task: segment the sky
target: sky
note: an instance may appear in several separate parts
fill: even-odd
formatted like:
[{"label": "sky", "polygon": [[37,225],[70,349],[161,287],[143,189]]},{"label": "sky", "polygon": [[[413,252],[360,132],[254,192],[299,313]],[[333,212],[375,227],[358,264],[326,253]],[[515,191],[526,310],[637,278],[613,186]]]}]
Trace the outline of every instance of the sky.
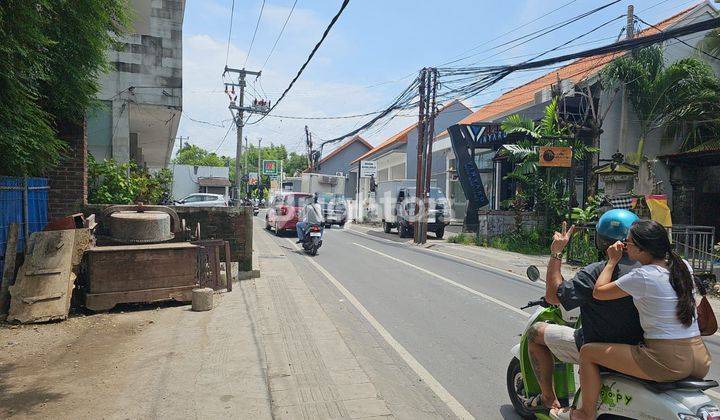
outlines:
[{"label": "sky", "polygon": [[[252,144],[284,144],[290,151],[305,152],[304,126],[308,125],[316,143],[342,135],[367,121],[370,117],[334,120],[299,120],[280,117],[327,117],[360,114],[383,109],[412,82],[422,67],[437,66],[458,59],[452,66],[513,64],[528,59],[529,55],[547,50],[625,13],[628,5],[633,4],[637,16],[652,24],[700,2],[696,0],[623,0],[578,22],[529,42],[498,47],[502,43],[563,21],[607,3],[612,0],[450,0],[439,2],[412,0],[352,0],[294,87],[273,113],[258,124],[245,126],[243,134]],[[262,0],[234,0],[210,0],[189,0],[186,4],[183,32],[183,114],[177,136],[189,136],[189,142],[223,155],[234,156],[236,136],[223,83],[233,81],[231,75],[222,76],[224,66],[263,72],[259,79],[249,78],[245,102],[259,97],[275,101],[296,74],[341,4],[340,0],[299,0],[274,51],[270,53],[295,0],[265,0],[261,16]],[[625,24],[625,19],[619,19],[551,55],[570,53],[614,42]],[[475,111],[507,90],[548,72],[541,70],[512,75],[465,103]],[[406,111],[386,125],[371,128],[360,134],[375,146],[417,120],[415,113]],[[251,48],[252,36],[260,15],[258,30]]]}]

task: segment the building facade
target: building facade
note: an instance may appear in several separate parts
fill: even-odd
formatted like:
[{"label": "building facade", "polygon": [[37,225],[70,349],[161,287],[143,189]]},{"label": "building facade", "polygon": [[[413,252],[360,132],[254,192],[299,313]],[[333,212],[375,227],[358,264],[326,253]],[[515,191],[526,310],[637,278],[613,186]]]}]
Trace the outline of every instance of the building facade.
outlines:
[{"label": "building facade", "polygon": [[133,10],[134,20],[131,25],[133,32],[120,39],[120,49],[107,51],[112,70],[101,77],[101,91],[98,95],[100,105],[87,114],[88,151],[96,160],[113,159],[119,162],[134,161],[140,165],[155,168],[164,167],[169,164],[182,110],[182,32],[185,4],[185,0],[130,0],[129,4]]}]

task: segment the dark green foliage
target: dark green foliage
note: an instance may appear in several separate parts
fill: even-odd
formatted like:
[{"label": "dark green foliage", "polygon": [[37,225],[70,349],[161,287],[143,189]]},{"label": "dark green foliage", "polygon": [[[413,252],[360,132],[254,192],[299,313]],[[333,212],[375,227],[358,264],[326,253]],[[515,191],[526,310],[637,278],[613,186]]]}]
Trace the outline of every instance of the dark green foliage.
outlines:
[{"label": "dark green foliage", "polygon": [[619,58],[610,63],[601,73],[605,85],[611,87],[625,86],[628,99],[632,105],[640,122],[640,134],[637,152],[628,156],[629,161],[637,163],[642,159],[645,142],[648,134],[657,129],[663,129],[666,138],[671,140],[679,136],[683,138],[682,150],[691,150],[709,141],[717,143],[720,133],[720,82],[709,65],[700,59],[691,57],[668,64],[664,62],[662,49],[658,47],[648,47]]},{"label": "dark green foliage", "polygon": [[498,249],[530,255],[544,255],[548,253],[549,245],[548,236],[541,233],[541,229],[521,230],[518,232],[513,232],[498,236],[490,239],[489,246]]},{"label": "dark green foliage", "polygon": [[159,204],[164,194],[170,195],[172,183],[172,172],[164,167],[153,175],[144,169],[139,167],[133,162],[119,164],[113,160],[106,160],[102,162],[96,162],[90,154],[88,161],[88,201],[93,204],[129,204],[140,202],[147,204]]},{"label": "dark green foliage", "polygon": [[3,0],[0,5],[0,99],[0,173],[8,175],[38,175],[55,165],[65,150],[65,143],[57,138],[56,127],[59,122],[80,122],[98,90],[98,77],[107,67],[105,55],[115,36],[121,34],[127,21],[126,2],[121,0]]}]

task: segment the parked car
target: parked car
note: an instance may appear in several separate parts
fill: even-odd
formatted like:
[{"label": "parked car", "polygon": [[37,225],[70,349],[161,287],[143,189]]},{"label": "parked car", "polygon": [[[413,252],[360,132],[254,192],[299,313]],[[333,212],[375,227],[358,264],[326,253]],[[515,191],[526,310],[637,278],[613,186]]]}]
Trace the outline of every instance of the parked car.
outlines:
[{"label": "parked car", "polygon": [[291,192],[289,193],[282,193],[274,196],[273,201],[269,203],[266,215],[266,230],[275,230],[276,235],[285,230],[294,230],[298,221],[298,216],[305,205],[307,200],[312,198],[312,194]]},{"label": "parked car", "polygon": [[345,225],[347,218],[347,208],[345,202],[346,201],[344,195],[340,194],[323,194],[320,198],[320,204],[323,211],[323,216],[326,222],[325,227],[330,227],[333,225],[337,225],[341,227]]},{"label": "parked car", "polygon": [[[379,212],[385,233],[390,233],[391,229],[396,228],[400,237],[409,237],[413,234],[415,222],[415,189],[408,180],[400,181],[387,181],[379,183],[377,189],[378,203],[381,203]],[[429,197],[428,221],[427,232],[434,232],[437,238],[443,238],[446,226],[449,224],[450,214],[449,204],[442,191],[435,187],[431,187]]]},{"label": "parked car", "polygon": [[182,199],[175,202],[175,204],[179,206],[198,207],[228,207],[228,202],[224,196],[219,194],[199,193],[195,193],[189,195]]}]

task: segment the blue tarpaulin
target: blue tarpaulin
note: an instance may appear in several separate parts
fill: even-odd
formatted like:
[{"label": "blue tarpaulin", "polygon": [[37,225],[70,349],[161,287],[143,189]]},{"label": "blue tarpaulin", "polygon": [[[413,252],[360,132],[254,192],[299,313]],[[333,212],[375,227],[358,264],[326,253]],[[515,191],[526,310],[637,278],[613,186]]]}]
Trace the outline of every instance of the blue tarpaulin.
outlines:
[{"label": "blue tarpaulin", "polygon": [[[14,177],[0,176],[0,187],[11,187],[11,189],[0,188],[0,257],[4,257],[8,232],[10,223],[19,223],[18,246],[18,251],[24,250],[25,238],[24,230],[26,225],[23,219],[23,201],[24,177]],[[48,180],[44,178],[27,178],[28,206],[28,232],[32,233],[43,229],[48,222]],[[0,273],[1,275],[4,258],[0,258]]]}]

